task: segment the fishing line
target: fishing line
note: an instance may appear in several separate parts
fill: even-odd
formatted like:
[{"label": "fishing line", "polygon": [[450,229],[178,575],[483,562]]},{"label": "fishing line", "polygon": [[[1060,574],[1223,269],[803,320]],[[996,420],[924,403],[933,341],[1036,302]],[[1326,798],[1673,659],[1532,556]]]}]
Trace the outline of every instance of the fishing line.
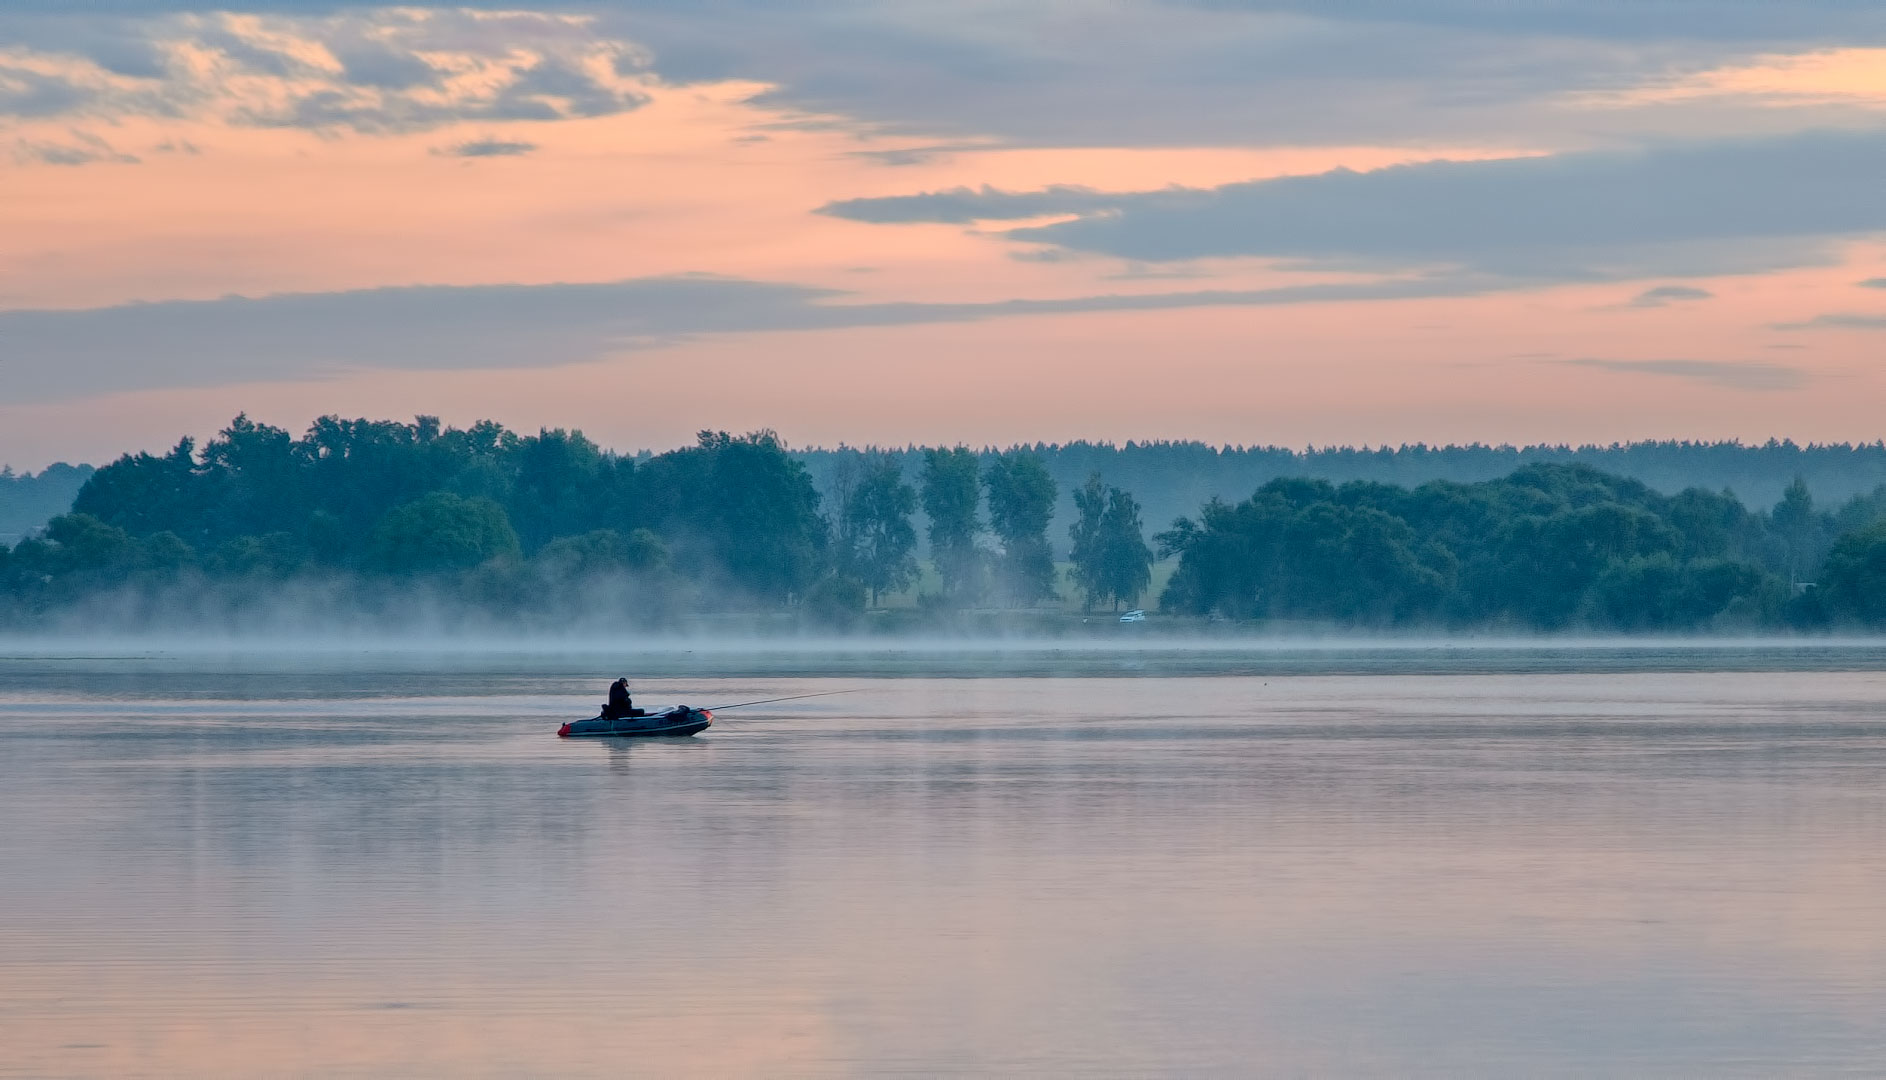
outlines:
[{"label": "fishing line", "polygon": [[851,689],[789,696],[724,705],[719,705],[707,707],[707,711],[717,711],[734,708],[819,697],[861,692],[864,688]]}]

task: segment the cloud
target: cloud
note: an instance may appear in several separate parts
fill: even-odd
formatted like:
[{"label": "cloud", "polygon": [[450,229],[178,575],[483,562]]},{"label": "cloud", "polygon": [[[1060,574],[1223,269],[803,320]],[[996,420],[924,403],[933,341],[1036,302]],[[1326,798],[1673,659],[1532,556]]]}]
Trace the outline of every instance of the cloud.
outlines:
[{"label": "cloud", "polygon": [[0,313],[0,338],[9,342],[0,371],[0,400],[23,402],[85,396],[105,387],[126,390],[324,377],[353,369],[451,370],[567,363],[643,340],[716,328],[730,330],[790,323],[809,300],[826,294],[793,286],[697,277],[676,277],[587,285],[382,288],[344,292],[138,304],[79,311],[17,311]]},{"label": "cloud", "polygon": [[[1439,136],[1520,145],[1584,142],[1638,123],[1614,109],[1579,106],[1579,94],[1622,92],[1784,50],[1822,48],[1886,30],[1886,21],[1863,5],[1788,5],[1784,14],[1738,0],[1674,0],[1656,5],[1497,3],[1162,0],[1155,2],[981,0],[970,13],[932,0],[811,0],[787,5],[764,0],[584,0],[581,17],[515,10],[500,0],[362,7],[331,0],[247,0],[241,16],[211,15],[201,0],[11,0],[0,20],[0,41],[86,60],[98,73],[158,80],[167,100],[198,100],[224,91],[197,80],[224,76],[281,79],[274,121],[383,130],[438,121],[396,99],[386,117],[372,120],[366,100],[345,108],[321,95],[406,98],[441,85],[462,91],[481,81],[470,59],[517,79],[535,58],[617,92],[554,94],[553,108],[528,95],[509,103],[509,115],[546,119],[635,106],[611,80],[646,78],[652,50],[664,78],[677,82],[737,80],[768,84],[763,102],[872,129],[945,137],[983,136],[1034,145],[1205,145],[1248,142],[1256,131],[1273,143],[1430,142]],[[1747,130],[1747,111],[1691,103],[1663,131]],[[133,103],[110,95],[97,108],[125,110]],[[498,118],[496,101],[472,118]]]},{"label": "cloud", "polygon": [[95,100],[97,95],[90,89],[60,76],[0,62],[0,115],[29,120],[70,114],[80,110]]},{"label": "cloud", "polygon": [[850,151],[847,156],[889,167],[902,167],[929,164],[949,154],[952,148],[936,146],[906,147],[890,149]]},{"label": "cloud", "polygon": [[1877,76],[1886,60],[1886,50],[1866,46],[1817,50],[1799,54],[1769,54],[1703,72],[1680,72],[1662,84],[1652,83],[1620,91],[1593,95],[1592,103],[1620,107],[1713,98],[1744,100],[1752,104],[1792,108],[1818,104],[1846,105],[1864,109],[1886,105],[1886,85]]},{"label": "cloud", "polygon": [[826,203],[814,212],[843,219],[876,224],[925,223],[965,224],[985,220],[1019,220],[1037,217],[1101,212],[1114,209],[1135,196],[1116,193],[1110,194],[1079,186],[1060,185],[1033,192],[1007,192],[986,185],[978,189],[964,187],[904,196],[859,198]]},{"label": "cloud", "polygon": [[1819,315],[1809,320],[1771,324],[1773,329],[1788,331],[1823,329],[1886,329],[1886,315],[1841,313]]},{"label": "cloud", "polygon": [[335,48],[333,52],[341,65],[345,79],[354,85],[396,91],[437,85],[442,73],[422,58],[410,52],[377,42],[366,42]]},{"label": "cloud", "polygon": [[1878,277],[1869,279],[1855,283],[1860,287],[1874,289],[1886,289],[1886,277]]},{"label": "cloud", "polygon": [[527,155],[538,149],[537,145],[529,142],[501,139],[494,137],[487,137],[433,150],[434,155],[474,158]]},{"label": "cloud", "polygon": [[68,132],[73,142],[65,143],[32,140],[21,137],[15,141],[14,159],[21,164],[35,163],[60,166],[77,166],[95,163],[139,164],[141,160],[136,156],[118,151],[102,138],[93,134],[75,129]]},{"label": "cloud", "polygon": [[500,102],[527,103],[564,111],[567,115],[589,117],[607,115],[644,105],[649,99],[645,93],[606,85],[594,74],[577,65],[546,59],[520,71],[506,91]]},{"label": "cloud", "polygon": [[[651,55],[668,82],[746,81],[770,86],[759,102],[867,130],[1060,146],[1248,144],[1255,134],[1274,144],[1397,143],[1550,146],[1659,133],[1750,132],[1751,109],[1714,100],[1625,108],[1591,106],[1589,98],[1667,86],[1676,77],[1878,38],[1886,24],[1878,5],[1827,2],[1765,6],[1741,0],[1665,0],[1649,7],[1612,0],[1512,3],[1508,0],[1156,0],[1127,4],[1104,0],[980,0],[969,10],[931,0],[802,0],[582,0],[579,17],[521,10],[503,0],[403,3],[378,9],[331,0],[246,0],[241,16],[211,15],[199,0],[12,0],[0,16],[0,41],[86,61],[99,75],[154,79],[172,105],[229,98],[229,86],[197,85],[202,78],[276,78],[262,122],[385,131],[444,122],[411,99],[435,88],[490,90],[470,119],[552,119],[636,106],[631,84],[651,77]],[[546,56],[554,65],[538,75],[574,70],[604,90],[501,99],[503,86]],[[92,109],[126,111],[135,102],[110,93]],[[391,95],[385,116],[372,114],[374,95]],[[1758,123],[1800,126],[1801,113]],[[1837,110],[1811,113],[1839,123]]]},{"label": "cloud", "polygon": [[1325,0],[1183,0],[1201,7],[1250,12],[1296,12],[1354,21],[1374,21],[1529,34],[1548,34],[1608,40],[1746,40],[1758,42],[1814,40],[1829,36],[1886,28],[1886,21],[1878,11],[1840,0],[1802,0],[1784,5],[1751,4],[1738,0],[1662,0],[1650,6],[1630,0],[1457,0],[1347,0],[1333,5]]},{"label": "cloud", "polygon": [[1008,317],[1111,311],[1138,311],[1473,295],[1499,288],[1496,282],[1441,277],[1251,290],[1217,290],[967,303],[848,303],[838,290],[697,275],[686,275],[589,284],[406,287],[268,297],[133,304],[98,309],[0,311],[0,339],[8,344],[0,366],[0,400],[21,404],[86,397],[105,392],[321,378],[356,369],[441,370],[556,366],[701,335],[966,322]]},{"label": "cloud", "polygon": [[1704,300],[1713,298],[1714,294],[1704,289],[1689,286],[1671,285],[1654,287],[1641,292],[1630,301],[1627,306],[1637,308],[1650,308],[1663,307],[1675,302]]},{"label": "cloud", "polygon": [[[1692,38],[1740,38],[1789,41],[1886,27],[1886,19],[1873,7],[1846,0],[1796,0],[1786,5],[1749,4],[1746,0],[1661,0],[1649,9],[1634,0],[1529,0],[1521,5],[1508,0],[1325,0],[1172,0],[1171,6],[1243,14],[1319,14],[1345,22],[1379,22],[1625,39]],[[132,15],[197,10],[205,6],[203,0],[9,0],[9,8],[24,13],[62,14],[80,6],[91,11]],[[772,0],[594,0],[589,7],[639,14],[660,14],[707,8],[730,17],[773,9]],[[923,16],[960,21],[960,8],[900,0],[883,0],[875,6],[907,21]],[[244,9],[269,12],[323,12],[349,6],[348,0],[245,0]],[[402,0],[403,7],[515,9],[518,0]],[[848,8],[846,0],[801,0],[807,12],[825,15]],[[1111,4],[1088,4],[1088,12],[1104,12]]]},{"label": "cloud", "polygon": [[[1643,115],[1583,105],[1581,95],[1667,83],[1673,73],[1709,70],[1780,50],[1823,48],[1886,32],[1886,15],[1858,4],[1761,5],[1741,0],[1511,2],[1161,0],[1157,2],[982,0],[970,9],[920,0],[679,3],[647,0],[606,6],[604,21],[628,28],[656,52],[663,75],[678,80],[753,79],[774,85],[765,101],[894,131],[933,136],[985,135],[1029,145],[1204,145],[1264,141],[1287,144],[1386,142],[1419,144],[1450,137],[1517,146],[1583,144],[1619,133],[1642,134]],[[1711,102],[1661,107],[1656,124],[1664,133],[1748,133],[1748,108]]]},{"label": "cloud", "polygon": [[1830,262],[1839,241],[1886,229],[1886,201],[1877,197],[1876,177],[1886,174],[1886,131],[1864,131],[1652,146],[1626,152],[1590,152],[1472,161],[1438,161],[1359,172],[1344,170],[1195,189],[1105,193],[1065,186],[1025,192],[965,188],[898,197],[847,200],[822,207],[821,212],[871,222],[966,221],[1067,214],[1073,220],[1008,230],[1008,239],[1149,263],[1213,257],[1254,257],[1325,269],[1447,267],[1538,281],[1593,281],[1757,271]]},{"label": "cloud", "polygon": [[1799,369],[1770,363],[1670,359],[1660,360],[1618,360],[1591,358],[1578,358],[1558,362],[1566,364],[1623,373],[1656,375],[1693,380],[1744,391],[1776,391],[1796,389],[1806,384],[1808,377]]},{"label": "cloud", "polygon": [[[249,126],[345,129],[369,133],[408,132],[475,120],[556,120],[607,115],[639,108],[649,100],[648,53],[634,42],[602,32],[588,15],[387,8],[344,8],[318,15],[188,13],[134,21],[0,19],[0,31],[18,31],[18,45],[0,52],[0,120],[88,116],[109,120],[132,116],[192,117]],[[134,36],[141,40],[143,60],[126,43]]]}]

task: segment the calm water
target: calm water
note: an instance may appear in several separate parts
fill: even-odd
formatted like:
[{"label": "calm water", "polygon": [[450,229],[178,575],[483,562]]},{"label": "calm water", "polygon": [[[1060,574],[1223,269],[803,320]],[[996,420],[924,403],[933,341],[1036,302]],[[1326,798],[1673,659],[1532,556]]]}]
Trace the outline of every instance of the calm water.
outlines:
[{"label": "calm water", "polygon": [[627,744],[554,739],[556,724],[591,711],[621,659],[493,655],[421,662],[377,652],[319,657],[0,658],[0,1075],[310,1076],[937,1073],[1487,1075],[1876,1073],[1886,1055],[1886,662],[1879,649],[1613,651],[1071,654],[816,658],[671,656],[640,662],[637,701],[720,702],[861,686],[849,695],[729,712],[703,737]]}]

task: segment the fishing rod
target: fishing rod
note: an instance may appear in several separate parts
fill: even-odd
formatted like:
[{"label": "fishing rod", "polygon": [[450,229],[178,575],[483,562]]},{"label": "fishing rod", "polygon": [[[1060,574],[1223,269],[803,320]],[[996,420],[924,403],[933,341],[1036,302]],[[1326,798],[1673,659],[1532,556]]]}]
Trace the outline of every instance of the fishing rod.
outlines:
[{"label": "fishing rod", "polygon": [[707,707],[707,711],[711,712],[734,708],[819,697],[861,692],[863,688],[856,688],[844,690],[823,692],[797,695]]}]

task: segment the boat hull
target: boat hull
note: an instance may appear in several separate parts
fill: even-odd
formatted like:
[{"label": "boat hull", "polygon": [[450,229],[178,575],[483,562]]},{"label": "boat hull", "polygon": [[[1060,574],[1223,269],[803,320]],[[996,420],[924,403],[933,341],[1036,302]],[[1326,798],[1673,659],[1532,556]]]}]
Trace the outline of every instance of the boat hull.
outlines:
[{"label": "boat hull", "polygon": [[683,737],[695,735],[712,724],[712,711],[682,706],[653,715],[609,720],[600,717],[563,724],[558,731],[559,737]]}]

